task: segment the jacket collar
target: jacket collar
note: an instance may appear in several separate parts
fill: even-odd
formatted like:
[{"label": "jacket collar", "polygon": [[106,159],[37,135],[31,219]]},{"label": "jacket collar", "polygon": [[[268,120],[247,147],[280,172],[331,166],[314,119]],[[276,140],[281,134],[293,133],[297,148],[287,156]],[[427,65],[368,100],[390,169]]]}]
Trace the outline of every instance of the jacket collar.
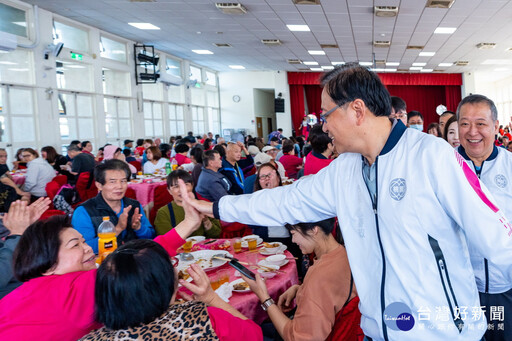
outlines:
[{"label": "jacket collar", "polygon": [[[497,148],[494,144],[493,146],[493,150],[489,157],[485,160],[483,161],[489,161],[493,160],[497,157],[498,153],[498,146]],[[465,150],[461,144],[458,148],[458,151],[465,160],[471,161],[470,157],[467,154]]]},{"label": "jacket collar", "polygon": [[314,151],[312,151],[312,156],[313,156],[319,159],[327,159],[327,157],[326,157],[322,154],[318,153]]},{"label": "jacket collar", "polygon": [[403,123],[401,120],[391,119],[390,119],[392,123],[392,129],[390,134],[386,142],[384,147],[381,151],[379,155],[384,155],[391,151],[398,142],[402,136],[405,132],[407,128]]}]

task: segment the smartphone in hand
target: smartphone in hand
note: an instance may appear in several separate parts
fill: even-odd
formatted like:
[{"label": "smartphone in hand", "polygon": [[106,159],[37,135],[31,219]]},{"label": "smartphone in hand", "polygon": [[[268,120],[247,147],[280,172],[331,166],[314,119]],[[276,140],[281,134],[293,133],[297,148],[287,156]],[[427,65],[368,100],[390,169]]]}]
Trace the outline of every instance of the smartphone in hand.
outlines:
[{"label": "smartphone in hand", "polygon": [[256,279],[255,274],[248,269],[237,261],[238,260],[231,260],[228,264],[240,272],[240,273],[249,278],[252,280],[254,280]]}]

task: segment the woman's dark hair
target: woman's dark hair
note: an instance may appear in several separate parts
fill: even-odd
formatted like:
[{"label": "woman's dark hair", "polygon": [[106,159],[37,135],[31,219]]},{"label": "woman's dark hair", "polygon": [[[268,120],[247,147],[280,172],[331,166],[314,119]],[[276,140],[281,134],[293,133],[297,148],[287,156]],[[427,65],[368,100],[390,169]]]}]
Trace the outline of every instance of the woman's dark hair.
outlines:
[{"label": "woman's dark hair", "polygon": [[167,177],[166,182],[167,180],[167,188],[169,188],[174,185],[178,183],[178,179],[182,179],[185,183],[189,183],[193,185],[194,187],[194,182],[192,176],[189,172],[186,171],[181,169],[179,169],[172,171]]},{"label": "woman's dark hair", "polygon": [[95,310],[96,320],[113,330],[123,329],[149,323],[164,313],[168,308],[175,289],[175,272],[167,251],[159,244],[151,240],[143,239],[129,241],[120,247],[105,259],[97,271],[95,286]]},{"label": "woman's dark hair", "polygon": [[159,148],[155,146],[151,146],[146,149],[146,155],[148,150],[149,151],[152,153],[152,160],[157,161],[162,158],[162,155]]},{"label": "woman's dark hair", "polygon": [[457,122],[457,117],[455,116],[453,116],[449,118],[449,119],[446,123],[444,127],[443,138],[444,139],[447,141],[448,141],[447,138],[449,127],[453,122]]},{"label": "woman's dark hair", "polygon": [[196,145],[196,146],[192,148],[190,154],[194,159],[196,163],[201,164],[203,163],[203,147],[200,145]]},{"label": "woman's dark hair", "polygon": [[125,172],[127,180],[129,181],[131,177],[131,171],[127,163],[117,159],[111,159],[97,165],[94,169],[94,180],[102,185],[104,185],[106,181],[105,176],[107,170],[120,170]]},{"label": "woman's dark hair", "polygon": [[204,141],[203,145],[204,149],[205,150],[209,150],[212,144],[212,139],[208,138],[207,137]]},{"label": "woman's dark hair", "polygon": [[294,150],[294,143],[290,140],[284,140],[282,147],[282,151],[284,155],[285,154],[289,153]]},{"label": "woman's dark hair", "polygon": [[442,133],[439,124],[435,122],[434,122],[430,124],[429,125],[426,131],[429,132],[429,130],[434,129],[437,131],[437,136],[440,137],[442,136]]},{"label": "woman's dark hair", "polygon": [[321,124],[316,124],[310,129],[309,138],[310,136],[310,141],[313,151],[320,154],[327,150],[329,143],[332,143],[332,141],[328,134],[323,131],[322,126]]},{"label": "woman's dark hair", "polygon": [[60,233],[67,228],[72,228],[70,217],[66,215],[57,215],[44,220],[38,221],[29,226],[20,238],[13,255],[14,274],[17,280],[24,282],[41,276],[56,266],[58,259],[58,255],[61,243]]},{"label": "woman's dark hair", "polygon": [[46,156],[46,161],[50,164],[52,164],[56,162],[58,155],[54,147],[50,146],[46,146],[42,148],[41,147],[41,152],[46,152],[47,158]]},{"label": "woman's dark hair", "polygon": [[131,150],[129,149],[123,149],[122,151],[125,156],[126,157],[132,156],[131,155]]},{"label": "woman's dark hair", "polygon": [[158,147],[160,150],[162,154],[162,156],[168,158],[168,156],[171,150],[172,150],[172,146],[169,144],[165,143],[161,143]]},{"label": "woman's dark hair", "polygon": [[262,189],[262,188],[259,181],[260,179],[260,173],[262,169],[266,167],[268,168],[272,168],[275,172],[279,180],[279,182],[278,186],[282,186],[282,180],[280,176],[277,168],[273,164],[269,162],[269,163],[262,164],[258,169],[257,174],[256,172],[256,177],[254,185],[254,192],[255,192]]},{"label": "woman's dark hair", "polygon": [[122,149],[118,147],[115,151],[114,154],[114,155],[120,152],[122,152]]},{"label": "woman's dark hair", "polygon": [[22,150],[31,154],[37,158],[39,157],[39,153],[35,150],[31,148],[25,148]]},{"label": "woman's dark hair", "polygon": [[285,224],[286,228],[290,231],[295,230],[302,234],[303,236],[308,237],[307,232],[314,229],[317,225],[322,230],[325,235],[329,235],[333,230],[335,226],[335,218],[330,218],[328,219],[311,223]]},{"label": "woman's dark hair", "polygon": [[376,116],[389,116],[391,112],[391,99],[388,91],[381,81],[377,74],[356,63],[348,63],[337,67],[322,76],[321,82],[330,97],[337,105],[341,106],[357,99],[361,99],[372,113]]},{"label": "woman's dark hair", "polygon": [[142,146],[144,142],[144,139],[137,139],[136,144],[137,147]]},{"label": "woman's dark hair", "polygon": [[182,153],[187,152],[191,149],[190,148],[187,144],[182,143],[175,145],[175,152],[178,153]]},{"label": "woman's dark hair", "polygon": [[216,145],[213,150],[217,151],[220,155],[222,159],[223,158],[224,159],[226,155],[226,151],[225,146],[224,146],[221,144],[217,145]]},{"label": "woman's dark hair", "polygon": [[21,161],[24,162],[23,158],[21,157],[22,151],[23,153],[24,148],[19,148],[16,152],[15,156],[15,160],[17,161]]}]

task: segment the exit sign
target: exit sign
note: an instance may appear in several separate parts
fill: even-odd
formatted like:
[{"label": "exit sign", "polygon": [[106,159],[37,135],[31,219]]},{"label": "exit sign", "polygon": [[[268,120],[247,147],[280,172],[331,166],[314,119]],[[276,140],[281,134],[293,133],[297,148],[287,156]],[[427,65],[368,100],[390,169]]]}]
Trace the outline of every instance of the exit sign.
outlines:
[{"label": "exit sign", "polygon": [[71,58],[77,60],[81,61],[83,60],[83,56],[80,54],[75,53],[71,52]]}]

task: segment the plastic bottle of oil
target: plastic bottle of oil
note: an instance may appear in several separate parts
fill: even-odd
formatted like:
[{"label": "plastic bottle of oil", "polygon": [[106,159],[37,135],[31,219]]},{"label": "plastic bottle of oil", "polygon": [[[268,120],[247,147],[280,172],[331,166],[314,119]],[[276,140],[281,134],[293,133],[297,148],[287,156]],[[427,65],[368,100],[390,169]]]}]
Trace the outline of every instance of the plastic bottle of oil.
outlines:
[{"label": "plastic bottle of oil", "polygon": [[100,263],[104,260],[106,256],[114,251],[117,247],[117,240],[115,232],[115,228],[114,224],[110,221],[110,217],[106,216],[103,217],[103,221],[98,228],[98,262]]}]

